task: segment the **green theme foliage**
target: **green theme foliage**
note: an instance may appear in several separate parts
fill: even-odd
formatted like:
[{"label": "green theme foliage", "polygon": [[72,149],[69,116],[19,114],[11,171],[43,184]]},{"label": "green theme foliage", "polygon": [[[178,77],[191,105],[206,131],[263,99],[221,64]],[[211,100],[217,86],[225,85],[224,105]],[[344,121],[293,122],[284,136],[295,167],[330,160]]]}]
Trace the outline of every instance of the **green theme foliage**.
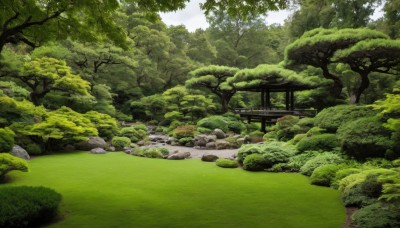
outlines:
[{"label": "green theme foliage", "polygon": [[238,117],[229,113],[221,116],[213,116],[207,117],[198,121],[197,124],[197,128],[205,129],[209,129],[211,131],[215,129],[220,129],[226,133],[230,131],[237,133],[241,133],[246,127],[245,126],[239,117]]},{"label": "green theme foliage", "polygon": [[7,153],[0,153],[0,180],[3,179],[5,175],[9,172],[13,170],[17,170],[25,172],[29,171],[28,170],[28,165],[26,161],[25,160]]},{"label": "green theme foliage", "polygon": [[318,155],[314,157],[309,160],[301,167],[300,172],[305,175],[310,176],[316,168],[317,168],[324,165],[331,164],[339,164],[344,161],[343,160],[339,155],[332,153],[327,152],[319,154]]},{"label": "green theme foliage", "polygon": [[223,168],[237,168],[238,166],[238,165],[237,161],[229,159],[220,158],[215,161],[216,165]]},{"label": "green theme foliage", "polygon": [[243,169],[251,171],[261,171],[270,166],[271,164],[267,161],[264,158],[261,154],[256,153],[246,156],[243,162]]},{"label": "green theme foliage", "polygon": [[86,113],[85,112],[84,116],[89,119],[94,125],[97,129],[100,137],[104,137],[105,138],[110,139],[118,133],[118,125],[117,120],[106,114],[101,113],[94,111],[90,111]]},{"label": "green theme foliage", "polygon": [[6,187],[0,188],[0,197],[3,201],[0,205],[0,227],[37,227],[42,226],[55,219],[58,213],[58,209],[62,199],[62,196],[58,193],[51,189],[43,187],[37,187],[20,186],[16,187]]},{"label": "green theme foliage", "polygon": [[339,142],[335,134],[322,134],[320,135],[316,135],[309,137],[305,137],[300,140],[297,144],[297,149],[301,152],[307,151],[308,150],[312,150],[316,151],[318,150],[327,151],[331,151],[336,148],[340,146]]},{"label": "green theme foliage", "polygon": [[370,107],[365,106],[349,105],[339,105],[333,107],[327,108],[318,113],[318,114],[315,118],[315,125],[326,130],[331,133],[335,133],[340,126],[357,119],[363,117],[374,116],[377,112]]},{"label": "green theme foliage", "polygon": [[125,137],[129,138],[132,142],[137,142],[142,140],[146,138],[148,133],[147,132],[147,127],[143,124],[136,124],[129,127],[127,127],[121,128],[119,135]]},{"label": "green theme foliage", "polygon": [[311,177],[310,175],[311,184],[325,186],[330,186],[332,182],[336,175],[337,171],[339,171],[343,166],[344,165],[332,164],[326,164],[328,165],[324,165],[320,166],[313,171]]},{"label": "green theme foliage", "polygon": [[360,209],[353,215],[353,219],[357,226],[361,228],[374,227],[396,227],[400,226],[400,217],[398,211],[394,208],[389,207],[381,203],[377,203],[365,207]]},{"label": "green theme foliage", "polygon": [[112,138],[112,142],[111,140],[113,147],[114,145],[116,149],[119,150],[124,149],[122,148],[127,147],[131,145],[131,141],[130,138],[126,137],[120,137],[116,136]]},{"label": "green theme foliage", "polygon": [[8,128],[0,128],[0,152],[10,152],[14,145],[14,139],[15,135],[13,131]]},{"label": "green theme foliage", "polygon": [[342,147],[345,153],[357,159],[364,159],[370,157],[384,157],[387,150],[392,148],[393,143],[390,139],[390,131],[389,131],[383,127],[379,119],[375,117],[366,117],[353,121],[341,126],[338,130],[338,137],[342,143]]}]

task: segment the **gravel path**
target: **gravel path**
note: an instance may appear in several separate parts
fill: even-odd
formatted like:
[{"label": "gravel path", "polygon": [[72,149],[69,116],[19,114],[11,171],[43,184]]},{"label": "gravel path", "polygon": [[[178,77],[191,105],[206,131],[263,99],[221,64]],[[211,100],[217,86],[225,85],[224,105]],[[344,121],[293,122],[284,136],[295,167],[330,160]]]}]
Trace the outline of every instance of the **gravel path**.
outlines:
[{"label": "gravel path", "polygon": [[192,158],[201,158],[203,154],[207,153],[209,154],[213,154],[221,158],[230,158],[237,154],[238,149],[215,150],[200,149],[196,149],[191,147],[177,146],[173,146],[166,144],[155,143],[147,147],[163,147],[168,149],[172,152],[178,151],[179,152],[190,152]]}]

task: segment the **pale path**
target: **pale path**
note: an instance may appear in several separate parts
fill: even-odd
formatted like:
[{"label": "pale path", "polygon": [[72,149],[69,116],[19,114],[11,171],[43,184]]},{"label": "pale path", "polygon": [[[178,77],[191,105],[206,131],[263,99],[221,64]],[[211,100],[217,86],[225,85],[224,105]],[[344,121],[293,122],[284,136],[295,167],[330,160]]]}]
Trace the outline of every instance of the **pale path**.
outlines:
[{"label": "pale path", "polygon": [[176,152],[174,151],[185,152],[190,152],[192,158],[201,158],[203,154],[207,153],[208,154],[212,154],[217,156],[221,158],[231,158],[235,155],[237,154],[238,149],[233,149],[217,150],[197,149],[196,149],[192,147],[176,146],[172,146],[167,144],[156,143],[146,147],[163,147],[169,149],[171,153]]}]

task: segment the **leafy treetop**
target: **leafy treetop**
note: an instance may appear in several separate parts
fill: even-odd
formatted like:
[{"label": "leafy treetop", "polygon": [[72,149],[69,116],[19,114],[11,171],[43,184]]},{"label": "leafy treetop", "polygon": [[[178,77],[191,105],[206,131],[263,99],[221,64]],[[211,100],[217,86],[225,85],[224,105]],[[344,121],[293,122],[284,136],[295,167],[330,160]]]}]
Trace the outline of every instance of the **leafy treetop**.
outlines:
[{"label": "leafy treetop", "polygon": [[228,79],[226,84],[224,84],[224,87],[234,87],[240,90],[258,90],[266,88],[273,89],[282,89],[286,88],[301,89],[308,89],[317,87],[319,85],[319,81],[317,77],[303,77],[291,70],[285,69],[278,65],[272,65],[264,64],[252,69],[245,69],[241,70],[233,77]]}]

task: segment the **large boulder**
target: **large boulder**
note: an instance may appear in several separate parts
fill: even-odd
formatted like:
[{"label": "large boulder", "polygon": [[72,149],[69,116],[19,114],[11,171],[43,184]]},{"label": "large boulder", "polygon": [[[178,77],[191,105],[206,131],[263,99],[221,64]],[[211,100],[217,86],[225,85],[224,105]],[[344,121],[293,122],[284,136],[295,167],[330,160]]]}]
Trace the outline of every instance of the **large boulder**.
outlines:
[{"label": "large boulder", "polygon": [[190,158],[190,154],[191,156],[190,152],[179,152],[169,155],[167,159],[170,160],[182,160],[188,158]]},{"label": "large boulder", "polygon": [[230,143],[224,140],[217,140],[215,143],[216,149],[218,150],[229,149],[230,147]]},{"label": "large boulder", "polygon": [[102,148],[93,148],[95,149],[91,149],[90,152],[92,154],[104,154],[108,152]]},{"label": "large boulder", "polygon": [[214,142],[210,142],[206,144],[206,149],[215,149],[216,147],[216,143]]},{"label": "large boulder", "polygon": [[199,135],[198,135],[194,138],[193,142],[194,140],[194,145],[200,147],[205,147],[208,141],[207,142],[208,138],[207,140],[207,135],[201,134]]},{"label": "large boulder", "polygon": [[220,129],[214,129],[212,133],[213,136],[214,134],[217,138],[218,139],[224,139],[226,136],[224,132]]},{"label": "large boulder", "polygon": [[217,155],[205,153],[202,157],[201,160],[207,162],[215,162],[219,157]]},{"label": "large boulder", "polygon": [[168,144],[172,144],[177,142],[177,139],[173,137],[169,137],[166,142]]},{"label": "large boulder", "polygon": [[100,148],[104,149],[108,146],[104,139],[99,137],[90,137],[88,141],[84,141],[77,144],[77,146],[80,150],[89,151],[92,149],[96,148]]},{"label": "large boulder", "polygon": [[18,145],[14,145],[14,146],[11,151],[10,154],[17,157],[27,160],[31,159],[30,158],[30,157],[26,150],[20,146]]}]

